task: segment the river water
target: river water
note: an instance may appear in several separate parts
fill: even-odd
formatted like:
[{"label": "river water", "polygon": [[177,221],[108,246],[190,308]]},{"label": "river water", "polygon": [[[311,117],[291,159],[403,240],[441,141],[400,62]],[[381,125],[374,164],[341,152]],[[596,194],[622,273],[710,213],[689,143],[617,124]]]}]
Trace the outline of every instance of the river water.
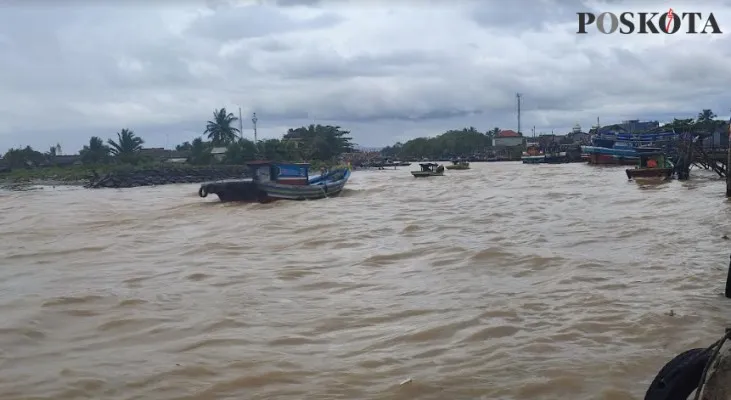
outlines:
[{"label": "river water", "polygon": [[731,233],[731,204],[724,199],[724,184],[712,175],[696,172],[692,181],[645,185],[627,181],[623,169],[576,164],[535,166],[516,163],[486,163],[439,178],[413,179],[406,169],[354,172],[342,197],[310,202],[282,202],[263,205],[221,204],[214,198],[199,199],[196,184],[113,190],[88,190],[74,187],[0,193],[0,398],[4,400],[259,399],[640,399],[659,367],[682,350],[711,344],[731,322],[731,301],[722,297],[730,245],[722,236]]}]

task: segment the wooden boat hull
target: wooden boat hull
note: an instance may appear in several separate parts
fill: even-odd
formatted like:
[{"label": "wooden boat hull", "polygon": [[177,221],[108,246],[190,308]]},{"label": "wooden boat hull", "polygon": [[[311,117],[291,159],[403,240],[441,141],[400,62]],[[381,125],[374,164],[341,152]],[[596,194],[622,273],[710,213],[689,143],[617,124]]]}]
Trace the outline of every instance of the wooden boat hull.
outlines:
[{"label": "wooden boat hull", "polygon": [[450,165],[446,166],[446,169],[451,170],[466,170],[470,169],[470,166],[468,165]]},{"label": "wooden boat hull", "polygon": [[202,184],[199,190],[199,197],[205,197],[209,194],[216,194],[223,203],[233,201],[266,203],[277,200],[314,200],[337,196],[341,193],[349,178],[351,173],[350,169],[338,169],[327,174],[309,179],[309,183],[305,185],[295,185],[270,182],[254,182],[250,179],[246,179],[212,182]]},{"label": "wooden boat hull", "polygon": [[440,176],[444,176],[444,172],[433,172],[415,171],[411,171],[411,174],[415,177],[419,178],[421,177]]},{"label": "wooden boat hull", "polygon": [[668,179],[672,176],[674,169],[669,167],[663,168],[638,168],[626,169],[626,172],[628,179],[643,179],[654,178],[663,180]]}]

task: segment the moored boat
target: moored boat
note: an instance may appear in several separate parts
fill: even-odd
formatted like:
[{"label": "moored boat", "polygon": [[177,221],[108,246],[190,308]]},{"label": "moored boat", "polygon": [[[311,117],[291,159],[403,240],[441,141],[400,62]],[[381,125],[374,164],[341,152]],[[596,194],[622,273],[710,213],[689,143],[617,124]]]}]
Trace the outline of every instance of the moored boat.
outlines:
[{"label": "moored boat", "polygon": [[461,160],[453,160],[452,163],[454,164],[446,166],[446,169],[453,170],[465,170],[470,169],[470,165],[469,162]]},{"label": "moored boat", "polygon": [[544,163],[546,160],[546,156],[542,150],[541,152],[539,145],[536,143],[528,143],[526,147],[526,151],[522,155],[521,159],[524,164],[531,164]]},{"label": "moored boat", "polygon": [[638,160],[638,165],[634,168],[625,169],[628,179],[654,179],[665,180],[670,178],[674,171],[674,167],[672,163],[659,148],[637,148]]},{"label": "moored boat", "polygon": [[411,174],[416,177],[443,176],[445,167],[436,163],[420,163],[421,171],[411,171]]},{"label": "moored boat", "polygon": [[252,178],[239,179],[202,183],[198,193],[200,197],[205,197],[209,194],[216,194],[221,201],[234,201],[266,203],[277,200],[315,200],[339,195],[350,177],[351,172],[349,168],[339,168],[313,177],[309,176],[309,163],[283,163],[264,161],[258,161],[247,164],[250,169]]},{"label": "moored boat", "polygon": [[545,160],[544,162],[548,164],[555,164],[568,163],[569,159],[567,155],[567,152],[552,152],[545,154]]},{"label": "moored boat", "polygon": [[606,132],[604,133],[595,135],[591,140],[591,145],[587,146],[581,146],[582,154],[582,158],[593,164],[635,165],[638,161],[638,153],[636,148],[661,145],[663,143],[670,144],[679,137],[675,132],[647,133],[622,133]]}]

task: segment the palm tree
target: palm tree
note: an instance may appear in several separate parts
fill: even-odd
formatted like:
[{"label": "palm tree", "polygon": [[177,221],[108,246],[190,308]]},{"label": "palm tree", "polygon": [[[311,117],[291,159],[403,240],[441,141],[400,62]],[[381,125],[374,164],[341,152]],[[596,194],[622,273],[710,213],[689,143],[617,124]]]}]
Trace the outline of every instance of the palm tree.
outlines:
[{"label": "palm tree", "polygon": [[715,120],[717,116],[711,109],[703,109],[698,115],[696,119],[695,123],[699,130],[703,132],[705,136],[712,134],[724,126],[726,122]]},{"label": "palm tree", "polygon": [[227,109],[223,108],[213,112],[214,119],[207,121],[206,129],[204,132],[212,142],[214,146],[227,145],[235,142],[237,137],[236,133],[240,133],[239,129],[231,126],[232,123],[239,120],[231,113],[227,113]]},{"label": "palm tree", "polygon": [[110,152],[110,148],[106,146],[101,138],[94,136],[90,138],[89,144],[84,146],[79,152],[83,164],[98,164],[107,162]]},{"label": "palm tree", "polygon": [[697,122],[706,122],[711,121],[717,117],[717,115],[710,109],[704,109],[698,114],[697,118]]},{"label": "palm tree", "polygon": [[144,141],[142,138],[135,136],[133,131],[127,129],[123,129],[117,133],[118,139],[116,142],[110,139],[107,142],[110,147],[110,153],[121,161],[124,162],[132,162],[136,161],[136,155],[142,148]]}]

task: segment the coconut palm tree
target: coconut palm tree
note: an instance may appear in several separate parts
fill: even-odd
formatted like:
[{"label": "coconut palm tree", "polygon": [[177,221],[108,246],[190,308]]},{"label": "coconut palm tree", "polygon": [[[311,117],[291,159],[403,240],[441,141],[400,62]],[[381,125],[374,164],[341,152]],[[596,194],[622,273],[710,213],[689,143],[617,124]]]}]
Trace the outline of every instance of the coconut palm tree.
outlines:
[{"label": "coconut palm tree", "polygon": [[136,160],[136,156],[142,148],[144,141],[142,138],[136,136],[133,131],[127,129],[123,129],[117,133],[118,139],[116,142],[110,139],[107,142],[110,147],[110,153],[116,158],[123,162],[129,162],[134,163]]},{"label": "coconut palm tree", "polygon": [[204,132],[212,142],[214,146],[228,145],[236,141],[237,137],[237,133],[241,133],[239,129],[230,125],[239,119],[231,113],[227,113],[227,109],[223,108],[222,109],[213,111],[213,120],[207,121],[206,129]]},{"label": "coconut palm tree", "polygon": [[109,157],[110,147],[106,146],[101,138],[94,136],[90,138],[89,144],[83,146],[79,153],[83,164],[98,164],[107,162]]}]

